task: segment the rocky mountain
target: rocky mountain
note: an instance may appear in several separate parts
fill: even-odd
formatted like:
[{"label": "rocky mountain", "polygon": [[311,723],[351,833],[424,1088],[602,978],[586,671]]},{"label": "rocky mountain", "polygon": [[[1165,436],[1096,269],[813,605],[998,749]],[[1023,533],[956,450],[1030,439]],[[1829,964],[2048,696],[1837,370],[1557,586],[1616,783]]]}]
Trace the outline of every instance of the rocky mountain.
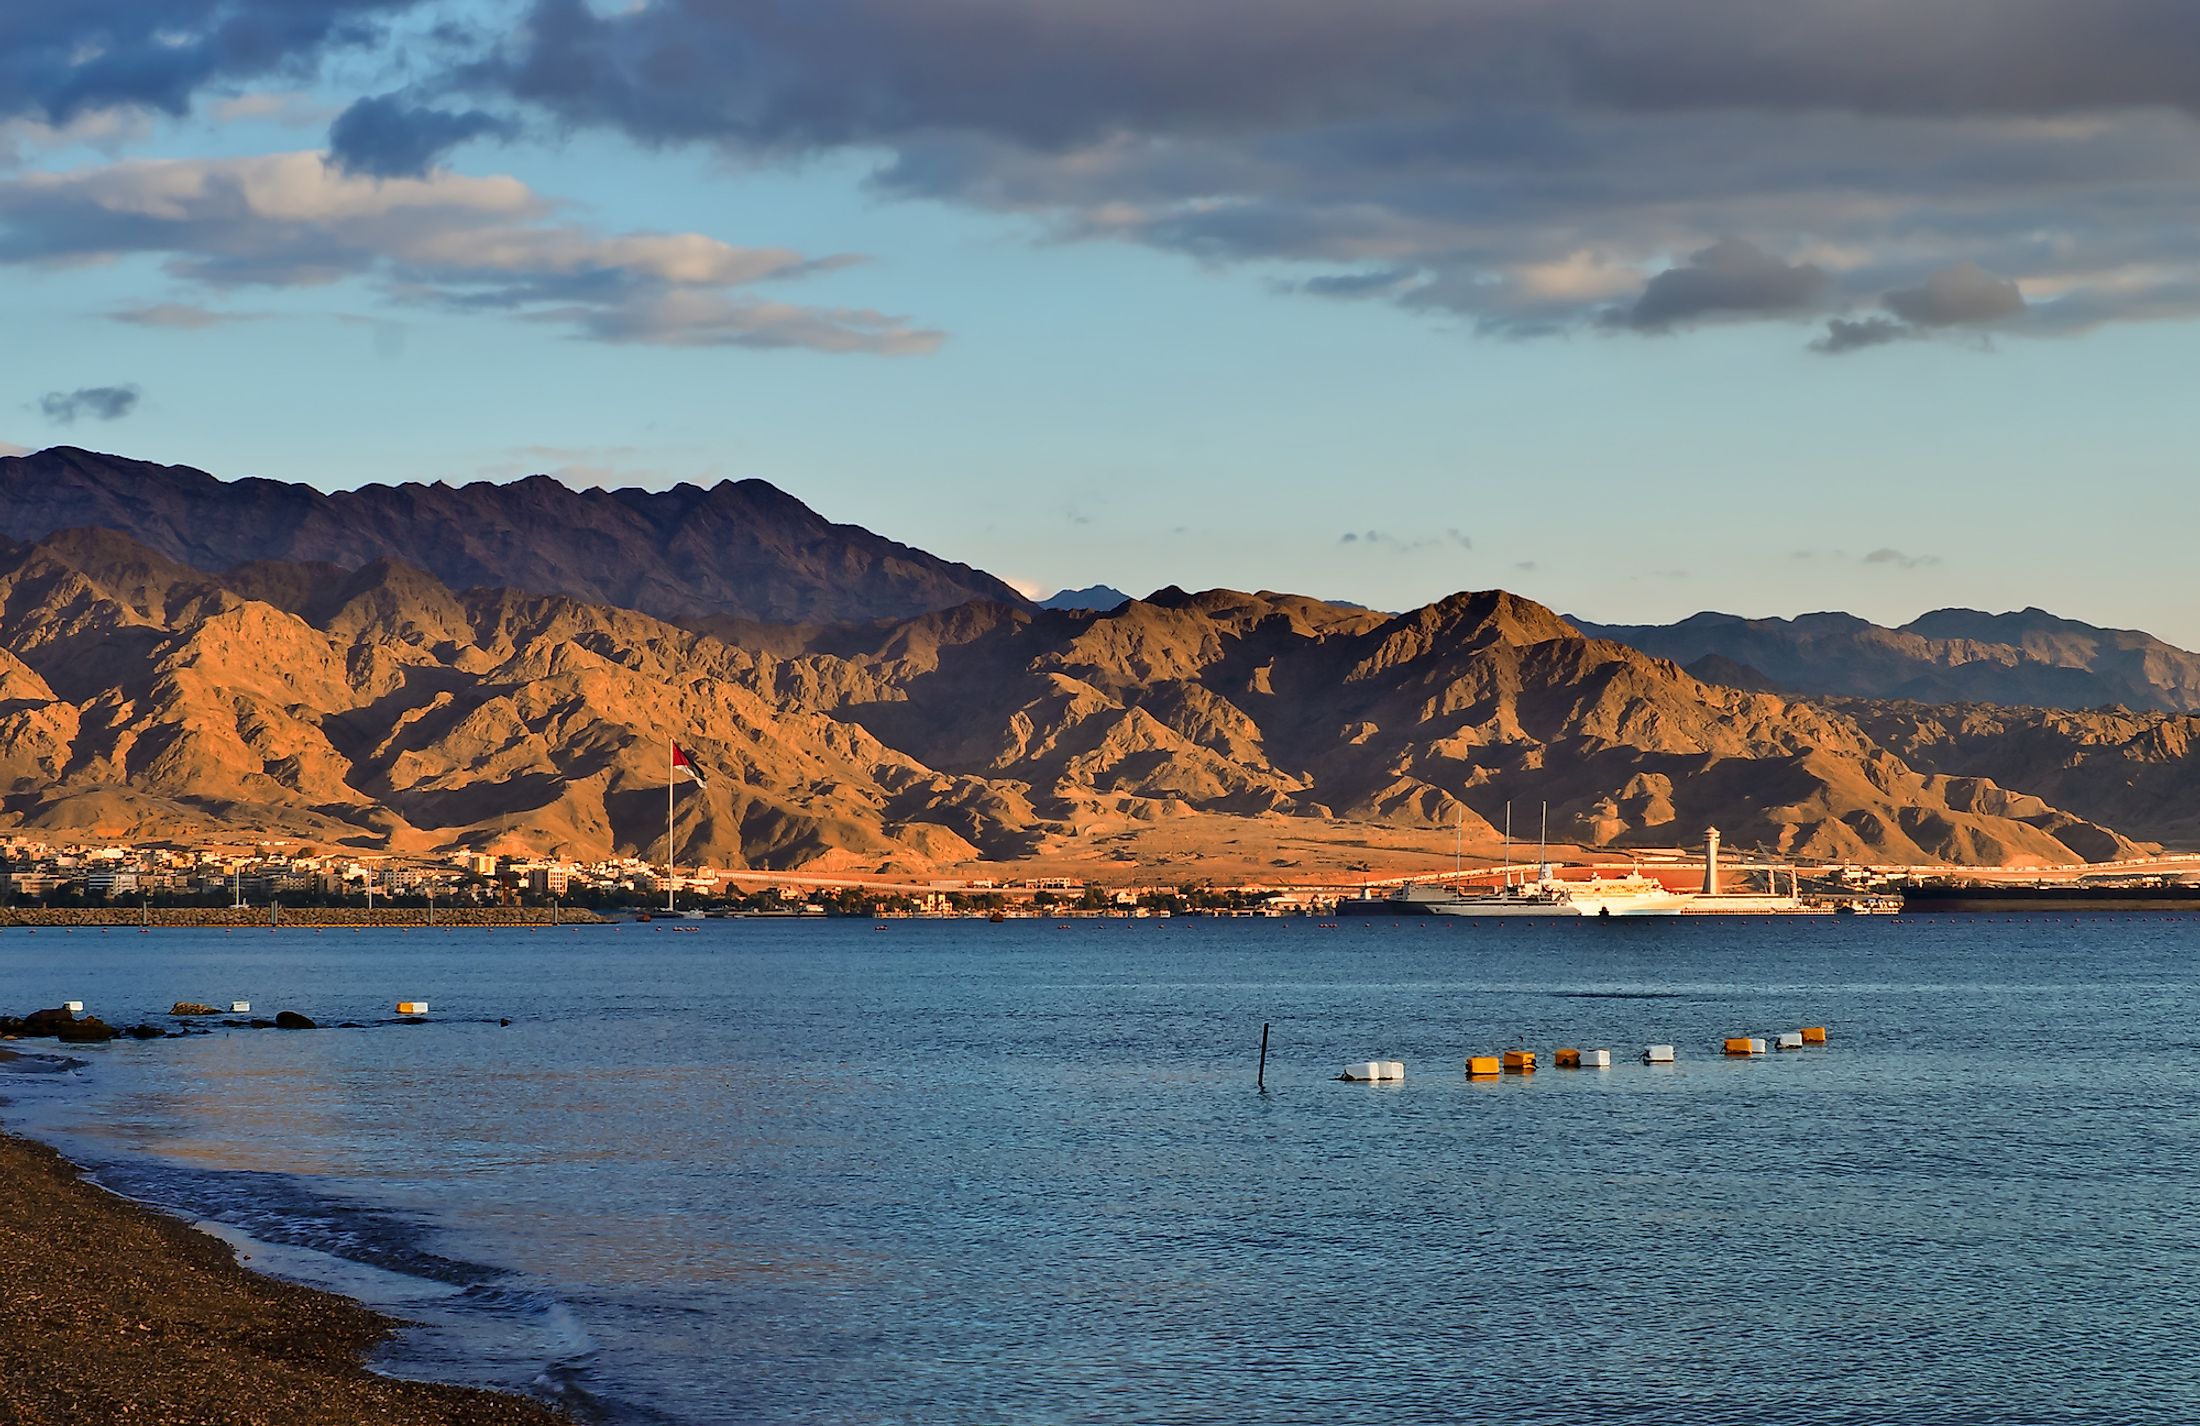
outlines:
[{"label": "rocky mountain", "polygon": [[1913,766],[1928,772],[1961,770],[2027,789],[2090,820],[2104,822],[2140,839],[2188,847],[2200,844],[2200,716],[2117,710],[2090,711],[1840,700],[1834,705]]},{"label": "rocky mountain", "polygon": [[1396,617],[1273,593],[1163,591],[1103,615],[985,599],[899,621],[776,629],[767,642],[556,595],[454,589],[428,572],[384,557],[352,566],[261,561],[213,575],[110,531],[62,531],[0,556],[0,820],[100,838],[246,830],[376,848],[519,847],[568,855],[664,854],[665,739],[676,735],[712,776],[679,797],[678,855],[723,865],[920,868],[1031,852],[1177,818],[1233,818],[1251,834],[1284,825],[1379,823],[1492,840],[1505,803],[1550,803],[1554,835],[1598,846],[1675,845],[1717,822],[1733,845],[1891,861],[2055,862],[2130,854],[2130,840],[2037,796],[1968,772],[1920,771],[1840,710],[1698,681],[1674,664],[1580,632],[1545,608],[1500,592],[1462,594]]},{"label": "rocky mountain", "polygon": [[1060,610],[1087,610],[1104,613],[1112,612],[1131,600],[1132,596],[1106,585],[1093,585],[1077,589],[1065,589],[1036,602],[1040,608]]},{"label": "rocky mountain", "polygon": [[986,573],[883,538],[859,527],[828,522],[793,497],[760,480],[726,481],[707,489],[685,483],[666,491],[574,489],[544,475],[510,483],[372,485],[328,494],[308,485],[261,479],[224,481],[188,466],[165,466],[61,447],[0,460],[0,535],[33,542],[61,530],[97,527],[121,532],[176,562],[211,572],[254,561],[316,562],[352,569],[383,559],[405,560],[455,587],[507,587],[636,609],[682,623],[718,615],[780,624],[902,618],[978,599],[1020,602],[1015,590]]},{"label": "rocky mountain", "polygon": [[1803,694],[2071,709],[2110,707],[2200,713],[2200,657],[2143,632],[2102,628],[2032,609],[2002,614],[1943,608],[1895,629],[1839,613],[1810,614],[1793,619],[1752,619],[1706,612],[1670,625],[1610,626],[1581,623],[1583,630],[1680,663],[1707,681]]}]

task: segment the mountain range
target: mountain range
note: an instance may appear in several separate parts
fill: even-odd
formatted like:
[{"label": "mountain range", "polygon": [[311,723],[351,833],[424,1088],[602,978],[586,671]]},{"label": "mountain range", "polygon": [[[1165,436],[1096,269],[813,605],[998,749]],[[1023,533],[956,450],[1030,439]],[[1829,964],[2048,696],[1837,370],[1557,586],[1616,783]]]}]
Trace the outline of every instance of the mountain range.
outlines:
[{"label": "mountain range", "polygon": [[1974,774],[1918,771],[1847,714],[1773,695],[1703,684],[1672,663],[1581,633],[1546,609],[1502,592],[1467,593],[1395,617],[1282,594],[1164,590],[1105,615],[978,600],[913,618],[782,633],[780,650],[749,648],[628,609],[506,589],[453,590],[427,572],[387,558],[355,568],[262,561],[209,575],[111,531],[64,531],[0,558],[0,812],[21,825],[98,838],[258,833],[387,850],[514,846],[571,856],[664,853],[665,742],[676,735],[710,777],[678,804],[680,857],[736,866],[924,869],[1086,845],[1175,818],[1222,818],[1247,828],[1289,823],[1378,823],[1493,840],[1505,802],[1548,802],[1557,836],[1592,846],[1672,845],[1717,821],[1733,841],[1797,854],[1894,860],[2053,861],[2131,854],[2135,844],[2104,826]]},{"label": "mountain range", "polygon": [[1018,592],[989,574],[821,517],[799,501],[761,480],[724,481],[708,489],[685,483],[664,491],[575,489],[545,475],[508,483],[407,483],[325,492],[305,484],[262,479],[225,481],[188,466],[160,465],[59,446],[25,456],[0,458],[0,535],[27,542],[67,529],[102,528],[122,533],[181,564],[216,573],[253,561],[309,562],[353,569],[383,558],[401,559],[456,587],[503,586],[621,606],[680,621],[716,616],[772,623],[837,622],[906,617],[974,599],[1021,603]]},{"label": "mountain range", "polygon": [[737,867],[923,870],[1043,857],[1132,862],[1163,831],[1188,828],[1263,865],[1315,832],[1346,848],[1391,833],[1490,846],[1508,809],[1547,805],[1558,841],[1617,850],[1693,843],[1713,823],[1733,845],[1798,856],[1897,862],[2053,863],[2117,858],[2193,837],[2194,657],[2151,638],[2044,616],[1941,611],[1894,631],[1839,615],[1761,621],[1706,614],[1673,626],[1586,627],[1502,590],[1465,593],[1398,614],[1275,592],[1161,590],[1140,601],[1099,586],[1036,606],[995,578],[822,517],[761,481],[661,491],[574,491],[541,476],[511,485],[378,485],[339,494],[57,448],[0,465],[0,820],[72,837],[277,837],[398,852],[461,847],[663,858],[666,742],[677,737],[711,776],[678,800],[677,855]]},{"label": "mountain range", "polygon": [[1802,694],[2069,709],[2113,707],[2170,712],[2200,712],[2200,657],[2140,631],[2100,628],[2031,608],[2001,615],[1966,609],[1939,609],[1894,629],[1841,613],[1817,613],[1790,619],[1752,619],[1706,611],[1671,625],[1615,626],[1576,621],[1583,630],[1677,662],[1712,682]]}]

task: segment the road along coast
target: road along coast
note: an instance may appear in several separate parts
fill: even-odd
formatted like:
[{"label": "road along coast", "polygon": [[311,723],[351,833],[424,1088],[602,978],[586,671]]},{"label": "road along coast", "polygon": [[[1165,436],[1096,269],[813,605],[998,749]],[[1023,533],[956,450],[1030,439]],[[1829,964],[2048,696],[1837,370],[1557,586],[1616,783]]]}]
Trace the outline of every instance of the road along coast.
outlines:
[{"label": "road along coast", "polygon": [[568,1418],[526,1399],[475,1389],[388,1379],[365,1368],[367,1353],[402,1324],[340,1296],[264,1278],[240,1265],[228,1246],[184,1223],[110,1194],[85,1180],[77,1168],[43,1145],[0,1133],[0,1354],[0,1422],[8,1426],[67,1426],[127,1422],[200,1426],[571,1426]]}]

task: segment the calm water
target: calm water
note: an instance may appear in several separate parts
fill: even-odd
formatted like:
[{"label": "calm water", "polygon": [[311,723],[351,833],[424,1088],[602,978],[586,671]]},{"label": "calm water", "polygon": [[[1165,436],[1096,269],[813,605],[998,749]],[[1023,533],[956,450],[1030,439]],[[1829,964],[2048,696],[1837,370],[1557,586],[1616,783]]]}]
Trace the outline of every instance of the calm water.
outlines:
[{"label": "calm water", "polygon": [[[0,1008],[82,999],[112,1021],[152,1015],[180,997],[379,1019],[399,997],[431,1000],[435,1024],[293,1034],[257,1030],[81,1051],[76,1074],[0,1077],[8,1117],[97,1164],[104,1181],[249,1236],[254,1262],[371,1297],[419,1320],[390,1367],[557,1394],[608,1421],[741,1422],[2003,1422],[2200,1420],[2199,920],[2075,916],[1527,925],[1224,923],[741,923],[502,933],[0,933]],[[1614,1069],[1467,1084],[1463,1054],[1566,1044],[1616,1049]],[[1830,1024],[1830,1047],[1746,1063],[1720,1059],[1720,1036]],[[1346,1060],[1403,1058],[1402,1087],[1333,1083]],[[1261,1022],[1274,1023],[1266,1096],[1252,1089]],[[1676,1068],[1632,1062],[1649,1040],[1680,1045]]]}]

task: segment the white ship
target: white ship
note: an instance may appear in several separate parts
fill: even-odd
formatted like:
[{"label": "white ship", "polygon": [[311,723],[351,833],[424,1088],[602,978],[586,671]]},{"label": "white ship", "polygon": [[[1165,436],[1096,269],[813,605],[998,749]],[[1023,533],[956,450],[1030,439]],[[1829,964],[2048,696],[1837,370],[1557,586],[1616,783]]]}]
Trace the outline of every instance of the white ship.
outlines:
[{"label": "white ship", "polygon": [[1408,883],[1381,898],[1364,898],[1339,904],[1341,914],[1436,915],[1478,917],[1596,917],[1682,914],[1695,899],[1693,894],[1672,892],[1653,878],[1632,872],[1620,877],[1595,877],[1579,881],[1563,881],[1546,873],[1534,881],[1482,890],[1456,889],[1438,885]]},{"label": "white ship", "polygon": [[1573,916],[1582,914],[1560,897],[1547,892],[1540,884],[1525,884],[1479,890],[1469,890],[1430,884],[1407,883],[1382,898],[1367,897],[1339,903],[1340,914],[1500,916]]}]

